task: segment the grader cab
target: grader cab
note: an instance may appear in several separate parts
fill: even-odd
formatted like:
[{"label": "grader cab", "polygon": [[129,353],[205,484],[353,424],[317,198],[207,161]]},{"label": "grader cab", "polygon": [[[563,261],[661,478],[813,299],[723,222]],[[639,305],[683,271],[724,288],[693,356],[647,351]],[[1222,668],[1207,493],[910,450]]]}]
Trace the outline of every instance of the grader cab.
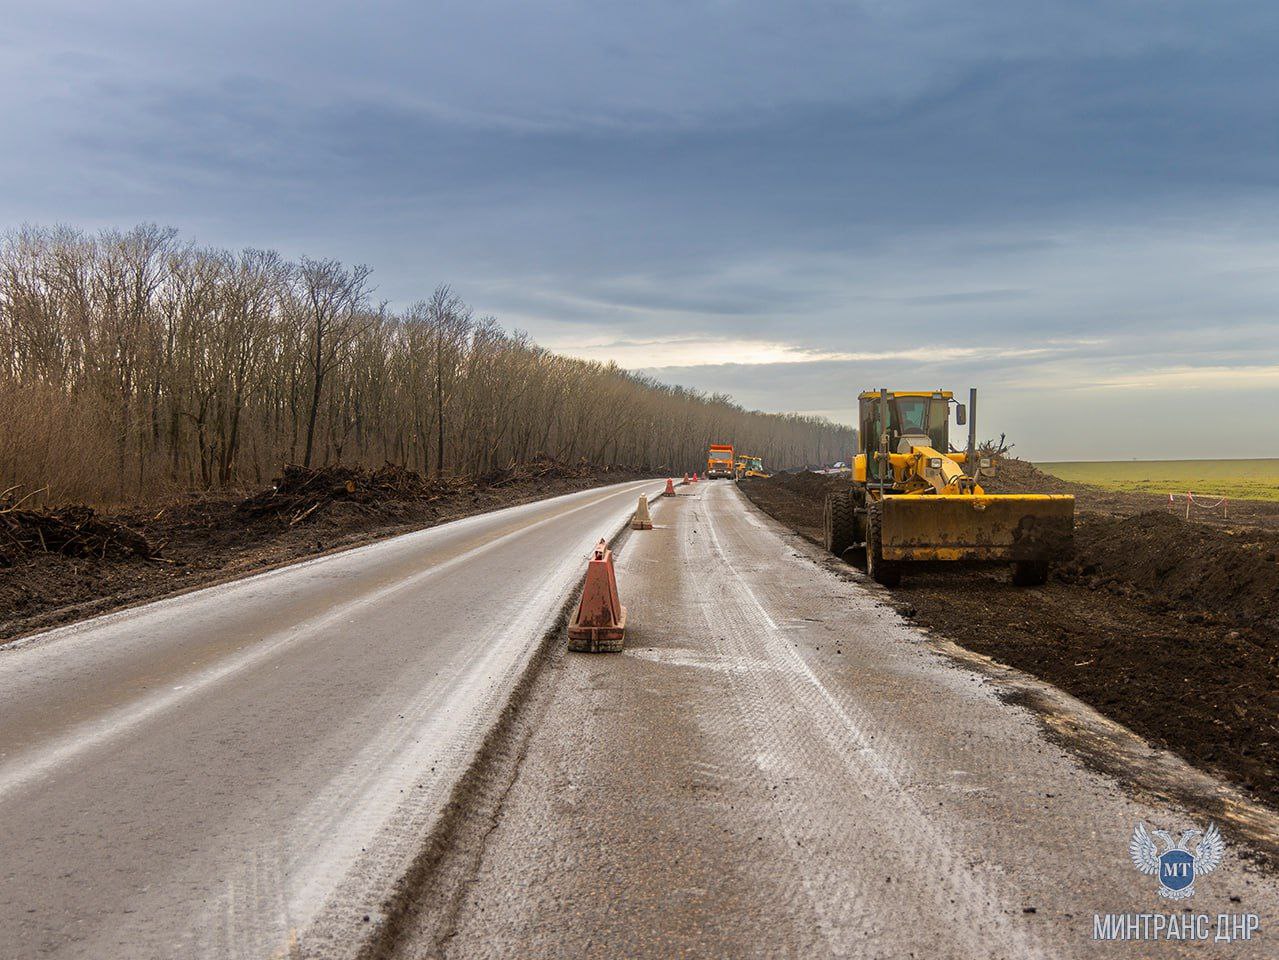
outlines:
[{"label": "grader cab", "polygon": [[[1051,563],[1073,551],[1073,496],[1037,494],[993,495],[984,493],[979,480],[995,476],[997,459],[978,454],[975,424],[976,390],[971,391],[968,407],[956,402],[951,391],[909,392],[884,390],[863,392],[859,397],[859,451],[855,458],[849,487],[827,495],[824,520],[825,544],[830,552],[865,565],[872,579],[889,586],[898,585],[906,564],[930,561],[978,561],[1012,563],[1014,583],[1025,586],[1045,583]],[[963,452],[951,448],[949,434],[952,405],[957,425],[969,424],[967,444]]]}]

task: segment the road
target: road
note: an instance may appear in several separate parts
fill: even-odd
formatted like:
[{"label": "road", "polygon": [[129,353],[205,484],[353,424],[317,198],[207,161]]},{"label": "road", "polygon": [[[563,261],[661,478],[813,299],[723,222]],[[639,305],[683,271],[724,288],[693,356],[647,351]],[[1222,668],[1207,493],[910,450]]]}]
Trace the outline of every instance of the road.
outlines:
[{"label": "road", "polygon": [[[618,582],[629,613],[627,648],[622,655],[563,655],[549,662],[529,698],[514,761],[499,770],[483,830],[458,835],[456,889],[422,891],[399,947],[399,957],[926,957],[931,958],[1274,957],[1279,891],[1274,875],[1249,863],[1226,824],[1227,856],[1219,870],[1196,880],[1192,901],[1162,899],[1155,878],[1137,871],[1127,847],[1137,821],[1174,830],[1208,825],[1190,812],[1142,796],[1139,770],[1126,785],[1094,771],[1045,734],[1040,717],[1012,703],[998,672],[963,666],[881,601],[883,591],[826,564],[817,551],[751,507],[732,484],[717,481],[656,505],[654,531],[629,533],[618,552]],[[1260,933],[1239,942],[1096,942],[1095,914],[1185,914],[1257,914]],[[1059,729],[1081,729],[1103,722],[1082,704],[1060,695]]]},{"label": "road", "polygon": [[59,629],[0,652],[0,957],[152,958],[289,956],[300,939],[317,952],[341,952],[354,944],[408,864],[534,651],[578,581],[594,540],[617,529],[633,509],[637,492],[661,489],[651,480],[592,490],[482,515]]}]

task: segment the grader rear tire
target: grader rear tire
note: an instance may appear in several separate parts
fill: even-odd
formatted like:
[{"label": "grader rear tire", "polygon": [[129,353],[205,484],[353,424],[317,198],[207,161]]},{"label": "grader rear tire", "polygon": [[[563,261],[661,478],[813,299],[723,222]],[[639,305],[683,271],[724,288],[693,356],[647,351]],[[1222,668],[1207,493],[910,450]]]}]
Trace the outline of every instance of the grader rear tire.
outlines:
[{"label": "grader rear tire", "polygon": [[837,556],[841,556],[845,550],[855,542],[856,536],[853,498],[850,491],[838,491],[826,494],[824,510],[824,544],[827,550]]},{"label": "grader rear tire", "polygon": [[873,580],[887,587],[897,587],[901,580],[901,566],[899,562],[884,559],[882,552],[882,525],[880,503],[869,503],[866,520],[866,545],[867,573]]}]

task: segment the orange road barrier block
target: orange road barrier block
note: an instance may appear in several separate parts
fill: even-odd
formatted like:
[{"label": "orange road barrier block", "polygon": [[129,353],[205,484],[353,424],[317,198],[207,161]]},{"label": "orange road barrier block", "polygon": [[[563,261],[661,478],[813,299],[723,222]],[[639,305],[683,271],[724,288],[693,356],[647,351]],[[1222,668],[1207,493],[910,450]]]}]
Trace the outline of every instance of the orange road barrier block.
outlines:
[{"label": "orange road barrier block", "polygon": [[631,528],[635,530],[649,530],[653,529],[653,524],[650,515],[647,496],[644,494],[639,494],[637,509],[632,520]]},{"label": "orange road barrier block", "polygon": [[605,541],[600,539],[589,562],[582,595],[576,612],[568,628],[569,650],[583,652],[620,652],[623,648],[627,611],[619,600],[612,554]]},{"label": "orange road barrier block", "polygon": [[665,496],[677,496],[676,492],[674,488],[673,479],[668,478],[666,484],[666,488],[662,495]]},{"label": "orange road barrier block", "polygon": [[695,471],[692,478],[692,482],[694,483],[698,483],[699,481],[698,473]]},{"label": "orange road barrier block", "polygon": [[687,473],[683,476],[682,485],[687,485],[691,483],[690,477]]}]

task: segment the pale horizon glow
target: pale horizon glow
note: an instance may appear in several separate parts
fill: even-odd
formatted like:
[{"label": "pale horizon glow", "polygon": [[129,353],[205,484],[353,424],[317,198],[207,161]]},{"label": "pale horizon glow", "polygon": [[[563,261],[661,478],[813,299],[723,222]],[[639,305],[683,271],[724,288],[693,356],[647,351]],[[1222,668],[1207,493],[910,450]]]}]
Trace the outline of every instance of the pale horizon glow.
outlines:
[{"label": "pale horizon glow", "polygon": [[[926,363],[955,360],[984,360],[1043,357],[1060,349],[1055,346],[1012,348],[946,346],[874,353],[831,352],[779,342],[702,338],[689,336],[647,340],[579,342],[549,340],[543,343],[547,348],[566,355],[602,362],[613,362],[624,368],[657,371],[667,368],[693,368],[701,366],[795,364],[835,361],[865,363],[896,361]],[[1078,344],[1097,344],[1104,341],[1090,340]]]}]

